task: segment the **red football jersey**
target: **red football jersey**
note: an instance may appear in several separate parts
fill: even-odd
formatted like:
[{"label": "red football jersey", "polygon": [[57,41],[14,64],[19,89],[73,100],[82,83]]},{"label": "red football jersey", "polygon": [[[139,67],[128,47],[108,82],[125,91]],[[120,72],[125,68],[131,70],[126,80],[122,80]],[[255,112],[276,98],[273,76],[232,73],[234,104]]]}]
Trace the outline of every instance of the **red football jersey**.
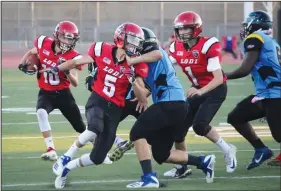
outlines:
[{"label": "red football jersey", "polygon": [[[114,103],[118,106],[125,107],[125,97],[127,92],[130,87],[130,83],[126,75],[123,75],[121,72],[122,69],[129,69],[127,61],[120,63],[115,63],[115,52],[118,48],[116,46],[103,42],[96,42],[91,45],[88,51],[88,55],[89,55],[94,59],[98,69],[97,68],[96,80],[92,86],[92,90],[105,99]],[[139,76],[143,78],[147,77],[148,73],[148,66],[144,63],[140,63],[135,66],[135,73]]]},{"label": "red football jersey", "polygon": [[[41,37],[35,39],[34,41],[34,45],[37,49],[40,60],[40,63],[39,70],[57,66],[58,64],[59,59],[69,60],[74,59],[79,59],[81,56],[77,51],[73,50],[67,51],[66,53],[62,54],[56,54],[53,50],[52,46],[54,46],[54,39],[51,38],[46,36],[39,36]],[[65,74],[61,71],[60,70],[58,74],[54,74],[45,72],[40,74],[39,78],[37,78],[39,88],[43,89],[47,91],[55,91],[64,89],[70,87],[70,83]],[[82,67],[77,67],[80,71]]]},{"label": "red football jersey", "polygon": [[[182,71],[186,74],[193,85],[201,88],[207,85],[213,78],[212,72],[216,70],[221,68],[220,64],[221,58],[221,45],[217,38],[213,37],[212,38],[206,37],[200,37],[199,40],[190,50],[185,50],[183,42],[175,41],[171,44],[169,49],[169,53],[176,61],[182,69]],[[212,59],[217,59],[215,64]],[[224,82],[226,81],[226,77],[224,75]]]}]

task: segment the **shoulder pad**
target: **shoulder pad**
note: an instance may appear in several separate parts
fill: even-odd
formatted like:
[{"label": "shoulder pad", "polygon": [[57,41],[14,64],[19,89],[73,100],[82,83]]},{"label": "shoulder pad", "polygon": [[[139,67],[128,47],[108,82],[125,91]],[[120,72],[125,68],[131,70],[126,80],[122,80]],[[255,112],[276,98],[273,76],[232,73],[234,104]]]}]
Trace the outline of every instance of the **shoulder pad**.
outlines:
[{"label": "shoulder pad", "polygon": [[38,39],[37,42],[37,46],[40,50],[41,49],[43,45],[44,39],[46,39],[46,36],[41,35]]},{"label": "shoulder pad", "polygon": [[219,40],[215,37],[211,37],[213,38],[208,39],[204,44],[201,51],[204,55],[205,54],[207,53],[209,49],[214,43],[219,42]]},{"label": "shoulder pad", "polygon": [[171,43],[169,47],[169,51],[172,53],[176,52],[175,51],[175,41]]},{"label": "shoulder pad", "polygon": [[264,40],[262,36],[263,35],[259,35],[261,34],[254,32],[256,33],[253,33],[247,36],[245,40],[246,42],[246,40],[251,38],[255,38],[262,42],[263,44],[264,42]]}]

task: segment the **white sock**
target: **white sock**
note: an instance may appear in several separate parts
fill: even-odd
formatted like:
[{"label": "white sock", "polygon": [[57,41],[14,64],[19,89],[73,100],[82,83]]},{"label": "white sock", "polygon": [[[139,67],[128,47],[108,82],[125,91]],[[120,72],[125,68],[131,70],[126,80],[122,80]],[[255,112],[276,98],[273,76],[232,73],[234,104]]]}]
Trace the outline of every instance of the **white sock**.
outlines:
[{"label": "white sock", "polygon": [[45,143],[48,149],[50,147],[54,149],[55,149],[52,137],[50,136],[51,137],[44,138]]},{"label": "white sock", "polygon": [[77,168],[80,168],[81,166],[79,160],[79,158],[75,159],[69,162],[66,166],[66,168],[68,168],[70,170]]},{"label": "white sock", "polygon": [[220,137],[218,141],[215,143],[220,149],[224,154],[227,154],[228,152],[231,148],[224,140]]},{"label": "white sock", "polygon": [[175,166],[176,169],[181,169],[182,167],[183,166],[178,164],[176,165]]},{"label": "white sock", "polygon": [[76,155],[75,154],[79,151],[79,149],[76,144],[76,140],[64,155],[69,157],[72,158]]},{"label": "white sock", "polygon": [[[67,168],[70,170],[77,168],[83,167],[86,166],[92,165],[94,164],[90,158],[90,153],[88,153],[81,156],[81,157],[71,161],[66,165],[66,169]],[[80,159],[82,163],[82,166],[80,165]]]},{"label": "white sock", "polygon": [[114,143],[115,147],[116,146],[120,143],[124,141],[126,141],[118,136],[116,136]]}]

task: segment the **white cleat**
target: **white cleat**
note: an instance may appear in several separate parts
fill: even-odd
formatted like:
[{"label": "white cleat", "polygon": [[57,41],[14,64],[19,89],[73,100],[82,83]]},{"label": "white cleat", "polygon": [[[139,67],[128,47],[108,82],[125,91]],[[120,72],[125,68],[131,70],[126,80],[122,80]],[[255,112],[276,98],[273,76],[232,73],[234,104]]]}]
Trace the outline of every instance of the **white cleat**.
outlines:
[{"label": "white cleat", "polygon": [[177,170],[175,166],[174,168],[173,168],[170,170],[164,173],[164,176],[167,177],[174,177],[176,173]]},{"label": "white cleat", "polygon": [[135,182],[127,185],[126,188],[159,188],[160,186],[160,184],[157,178],[155,173],[151,173],[149,174],[141,177],[141,180]]},{"label": "white cleat", "polygon": [[61,175],[57,176],[55,182],[55,188],[57,189],[61,189],[65,187],[67,175],[70,170],[68,168],[64,168]]},{"label": "white cleat", "polygon": [[60,157],[59,158],[53,166],[52,168],[54,175],[55,173],[58,177],[59,176],[61,175],[64,168],[71,160],[71,158],[67,156],[64,155]]},{"label": "white cleat", "polygon": [[224,155],[224,158],[226,162],[226,171],[229,173],[235,172],[233,171],[236,169],[237,165],[236,153],[237,151],[235,150],[237,150],[235,146],[231,144],[228,145],[232,148],[228,151],[228,153]]},{"label": "white cleat", "polygon": [[46,152],[41,155],[41,158],[42,160],[55,161],[58,159],[58,156],[56,152],[53,148],[49,147],[46,151]]},{"label": "white cleat", "polygon": [[108,153],[105,159],[104,158],[103,164],[112,164],[113,163],[110,159],[110,155]]},{"label": "white cleat", "polygon": [[56,180],[55,181],[55,188],[57,189],[61,189],[65,187],[66,181],[66,177],[57,176]]}]

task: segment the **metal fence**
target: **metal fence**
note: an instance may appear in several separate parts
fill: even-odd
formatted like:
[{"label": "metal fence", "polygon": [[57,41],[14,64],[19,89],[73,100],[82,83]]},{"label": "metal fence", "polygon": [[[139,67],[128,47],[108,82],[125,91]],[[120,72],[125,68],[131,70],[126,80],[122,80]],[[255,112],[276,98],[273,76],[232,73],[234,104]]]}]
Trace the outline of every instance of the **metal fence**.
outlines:
[{"label": "metal fence", "polygon": [[81,37],[78,47],[83,45],[87,46],[91,41],[112,41],[114,31],[117,26],[123,22],[134,22],[141,26],[145,26],[154,30],[161,42],[165,42],[173,32],[172,24],[175,17],[181,12],[188,10],[195,11],[201,15],[204,25],[203,35],[214,36],[219,38],[223,35],[238,35],[240,28],[240,24],[243,19],[243,2],[151,2],[60,2],[2,2],[2,43],[4,47],[10,47],[15,46],[19,48],[24,47],[31,47],[34,37],[42,34],[52,36],[54,28],[59,21],[64,20],[70,20],[76,23],[80,29]]}]

